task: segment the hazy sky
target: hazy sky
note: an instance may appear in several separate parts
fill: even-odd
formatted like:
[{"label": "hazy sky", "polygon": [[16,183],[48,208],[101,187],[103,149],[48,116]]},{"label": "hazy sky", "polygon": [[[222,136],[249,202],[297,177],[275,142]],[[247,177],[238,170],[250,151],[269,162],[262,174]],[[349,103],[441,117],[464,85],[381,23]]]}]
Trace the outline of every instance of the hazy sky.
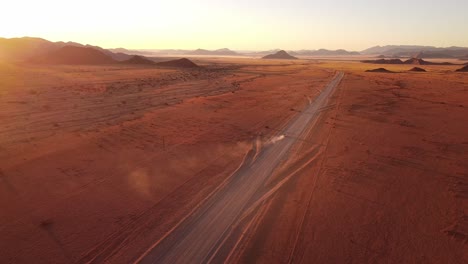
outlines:
[{"label": "hazy sky", "polygon": [[285,1],[265,0],[182,0],[160,1],[156,0],[108,1],[88,0],[72,1],[40,0],[15,0],[2,2],[0,12],[0,37],[36,36],[55,41],[71,41],[98,45],[108,48],[116,47],[137,48],[172,48],[191,49],[200,48],[213,49],[226,47],[241,50],[259,50],[279,48],[286,49],[319,49],[317,48],[360,50],[376,45],[397,44],[413,44],[443,46],[468,46],[468,0],[388,0],[291,0]]}]

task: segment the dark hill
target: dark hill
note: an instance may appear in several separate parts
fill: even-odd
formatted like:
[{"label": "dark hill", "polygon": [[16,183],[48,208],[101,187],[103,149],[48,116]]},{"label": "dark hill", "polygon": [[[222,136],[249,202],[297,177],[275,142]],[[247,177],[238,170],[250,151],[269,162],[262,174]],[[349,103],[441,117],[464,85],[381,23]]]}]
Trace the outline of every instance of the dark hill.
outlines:
[{"label": "dark hill", "polygon": [[404,62],[404,64],[421,65],[454,65],[451,63],[445,62],[439,63],[426,61],[422,59],[418,58],[411,58]]},{"label": "dark hill", "polygon": [[161,66],[169,67],[184,68],[194,68],[199,67],[199,66],[190,60],[185,58],[181,58],[183,59],[180,59],[168,61],[156,63],[156,65]]},{"label": "dark hill", "polygon": [[467,65],[462,68],[455,71],[459,72],[468,72],[468,65]]},{"label": "dark hill", "polygon": [[282,50],[279,51],[274,54],[271,54],[263,57],[263,59],[288,59],[290,60],[297,59],[296,57],[289,55],[286,51]]},{"label": "dark hill", "polygon": [[366,72],[381,73],[395,73],[384,68],[376,68],[378,69],[368,70]]},{"label": "dark hill", "polygon": [[408,71],[417,72],[426,72],[426,70],[422,68],[416,67],[413,68]]},{"label": "dark hill", "polygon": [[404,62],[402,60],[398,59],[380,59],[376,60],[366,60],[360,61],[364,63],[379,64],[404,64]]},{"label": "dark hill", "polygon": [[44,55],[33,58],[29,61],[34,63],[49,64],[70,64],[74,65],[85,64],[95,65],[104,64],[112,64],[117,62],[109,56],[98,50],[94,48],[86,47],[69,46],[65,46],[58,49],[50,52]]}]

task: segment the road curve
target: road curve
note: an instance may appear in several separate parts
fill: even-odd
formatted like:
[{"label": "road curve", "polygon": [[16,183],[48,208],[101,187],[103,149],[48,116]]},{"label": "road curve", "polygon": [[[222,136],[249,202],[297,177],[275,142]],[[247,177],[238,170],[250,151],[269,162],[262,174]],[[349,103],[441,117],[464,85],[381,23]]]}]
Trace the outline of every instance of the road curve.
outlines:
[{"label": "road curve", "polygon": [[237,222],[246,209],[255,202],[253,198],[255,193],[269,178],[277,166],[284,160],[288,158],[289,151],[306,129],[310,129],[321,109],[327,105],[328,99],[333,93],[343,77],[343,73],[339,71],[328,85],[324,88],[319,96],[289,123],[282,134],[286,136],[273,144],[268,144],[261,149],[253,162],[245,162],[231,177],[228,183],[210,197],[197,209],[161,240],[150,247],[135,263],[205,263],[209,261],[228,235],[230,230]]}]

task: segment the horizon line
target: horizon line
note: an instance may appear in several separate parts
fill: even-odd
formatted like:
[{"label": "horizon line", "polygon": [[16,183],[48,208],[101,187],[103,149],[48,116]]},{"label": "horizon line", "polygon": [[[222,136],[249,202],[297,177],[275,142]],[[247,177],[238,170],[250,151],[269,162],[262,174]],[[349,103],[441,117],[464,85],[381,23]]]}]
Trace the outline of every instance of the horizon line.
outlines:
[{"label": "horizon line", "polygon": [[259,49],[241,49],[224,47],[211,49],[199,47],[195,48],[127,48],[123,46],[111,47],[100,46],[99,44],[93,44],[75,41],[73,40],[64,40],[54,41],[41,37],[31,36],[11,37],[9,38],[0,36],[0,38],[7,39],[20,39],[27,38],[40,39],[51,42],[55,43],[59,42],[68,43],[75,43],[83,45],[95,46],[106,49],[123,49],[139,51],[146,51],[169,50],[194,51],[199,49],[203,50],[214,51],[218,50],[227,49],[232,51],[253,52],[260,52],[280,50],[291,51],[315,51],[322,50],[335,51],[342,50],[350,52],[361,52],[373,48],[391,46],[407,47],[414,46],[419,47],[438,48],[442,49],[453,48],[468,48],[468,46],[438,46],[423,44],[382,44],[371,46],[362,50],[352,50],[344,48],[332,49],[322,47],[322,48],[313,49],[307,48],[295,49],[281,48]]}]

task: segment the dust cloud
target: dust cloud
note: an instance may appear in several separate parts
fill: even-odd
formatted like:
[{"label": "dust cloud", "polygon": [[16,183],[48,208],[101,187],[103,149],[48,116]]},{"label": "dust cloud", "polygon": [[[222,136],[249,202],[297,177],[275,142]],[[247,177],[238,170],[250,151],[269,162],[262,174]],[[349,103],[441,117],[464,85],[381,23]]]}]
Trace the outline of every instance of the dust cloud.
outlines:
[{"label": "dust cloud", "polygon": [[137,191],[139,193],[144,196],[150,196],[150,186],[151,186],[149,177],[148,173],[146,169],[138,168],[130,173],[128,176],[128,181],[131,187]]},{"label": "dust cloud", "polygon": [[284,139],[286,137],[283,135],[278,135],[280,136],[276,136],[271,139],[266,143],[268,144],[274,144]]}]

